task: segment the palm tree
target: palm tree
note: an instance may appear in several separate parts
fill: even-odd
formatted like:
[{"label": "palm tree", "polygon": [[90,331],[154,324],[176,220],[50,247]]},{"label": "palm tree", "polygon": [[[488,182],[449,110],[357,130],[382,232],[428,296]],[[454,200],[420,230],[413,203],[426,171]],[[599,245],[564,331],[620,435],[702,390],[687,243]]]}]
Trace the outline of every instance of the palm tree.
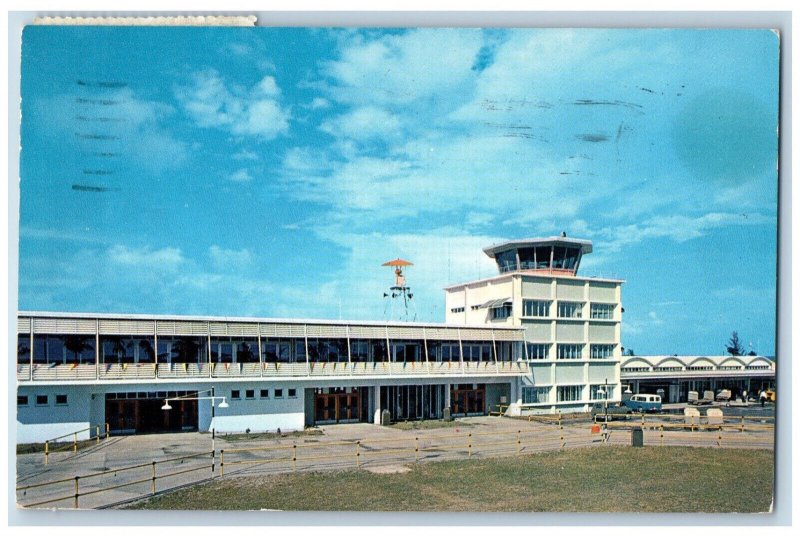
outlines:
[{"label": "palm tree", "polygon": [[66,335],[61,337],[64,347],[70,352],[74,354],[73,363],[81,363],[82,353],[85,351],[95,350],[93,346],[89,344],[92,338],[78,335]]}]

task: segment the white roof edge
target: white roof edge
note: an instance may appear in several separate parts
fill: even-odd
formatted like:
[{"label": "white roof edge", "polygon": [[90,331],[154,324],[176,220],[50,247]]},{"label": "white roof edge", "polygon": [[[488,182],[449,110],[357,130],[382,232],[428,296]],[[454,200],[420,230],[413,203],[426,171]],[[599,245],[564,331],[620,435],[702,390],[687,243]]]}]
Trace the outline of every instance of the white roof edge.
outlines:
[{"label": "white roof edge", "polygon": [[580,276],[576,276],[560,274],[535,273],[522,270],[520,271],[510,271],[493,277],[478,279],[447,286],[442,289],[449,290],[474,284],[494,281],[503,278],[510,278],[511,276],[518,275],[528,277],[553,278],[566,279],[574,281],[581,280],[597,282],[616,283],[626,283],[626,280],[622,279],[607,278]]},{"label": "white roof edge", "polygon": [[314,324],[360,326],[374,326],[432,328],[445,328],[490,329],[508,331],[525,330],[521,327],[508,327],[480,325],[468,325],[425,322],[382,321],[354,320],[302,319],[216,316],[153,314],[99,313],[89,312],[55,312],[19,310],[16,317],[37,317],[107,319],[154,320],[221,322],[237,322],[287,324]]},{"label": "white roof edge", "polygon": [[483,248],[484,253],[493,258],[495,253],[500,249],[517,247],[534,243],[542,245],[559,242],[564,243],[569,243],[581,246],[581,254],[587,254],[592,252],[592,241],[587,239],[583,239],[561,236],[553,236],[549,237],[532,238],[520,239],[515,239],[499,242]]},{"label": "white roof edge", "polygon": [[757,355],[753,356],[743,355],[736,356],[732,355],[636,355],[632,356],[621,356],[621,361],[629,361],[635,359],[640,359],[648,362],[661,361],[668,359],[674,359],[680,361],[704,359],[708,359],[712,361],[722,361],[730,359],[751,360],[763,359],[772,362],[775,360],[763,355]]}]

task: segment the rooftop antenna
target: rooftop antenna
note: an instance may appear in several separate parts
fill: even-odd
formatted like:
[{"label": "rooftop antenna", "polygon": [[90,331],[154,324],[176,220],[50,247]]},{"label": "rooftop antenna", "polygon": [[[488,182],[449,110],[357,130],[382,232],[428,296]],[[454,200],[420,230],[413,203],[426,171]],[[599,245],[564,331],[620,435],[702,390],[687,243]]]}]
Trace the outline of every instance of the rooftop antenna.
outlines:
[{"label": "rooftop antenna", "polygon": [[[391,305],[391,309],[388,320],[395,320],[395,309],[398,308],[398,320],[407,321],[412,321],[416,320],[416,315],[415,306],[412,300],[413,296],[410,286],[407,285],[405,276],[402,268],[414,265],[409,261],[398,258],[384,263],[383,262],[382,266],[394,267],[394,272],[395,278],[394,285],[390,286],[388,293],[384,292],[383,297],[389,301],[387,305]],[[386,307],[383,314],[386,315]]]}]

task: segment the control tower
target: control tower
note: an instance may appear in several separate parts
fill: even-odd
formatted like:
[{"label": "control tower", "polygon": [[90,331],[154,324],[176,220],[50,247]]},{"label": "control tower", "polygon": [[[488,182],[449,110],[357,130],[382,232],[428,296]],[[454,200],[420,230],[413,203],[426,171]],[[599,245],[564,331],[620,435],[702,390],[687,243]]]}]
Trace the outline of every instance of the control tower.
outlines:
[{"label": "control tower", "polygon": [[559,237],[535,238],[507,241],[484,248],[483,251],[490,257],[495,259],[500,273],[520,271],[558,275],[576,276],[582,256],[592,252],[592,243],[588,240],[568,238],[563,232]]},{"label": "control tower", "polygon": [[621,295],[622,280],[616,279],[579,276],[578,272],[583,255],[593,252],[591,240],[569,238],[563,232],[559,236],[509,240],[486,247],[483,251],[497,262],[499,274],[486,278],[451,285],[445,288],[446,320],[447,324],[502,326],[521,327],[525,329],[526,357],[532,373],[530,377],[523,378],[511,396],[510,407],[516,413],[587,412],[593,404],[621,400],[620,364],[622,352],[621,337],[622,306]]}]

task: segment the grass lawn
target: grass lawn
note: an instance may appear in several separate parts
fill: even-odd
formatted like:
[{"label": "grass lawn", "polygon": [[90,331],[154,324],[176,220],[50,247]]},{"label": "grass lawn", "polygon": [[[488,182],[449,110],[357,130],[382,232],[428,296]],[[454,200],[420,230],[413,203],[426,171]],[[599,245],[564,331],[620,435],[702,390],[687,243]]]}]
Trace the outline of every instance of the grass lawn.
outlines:
[{"label": "grass lawn", "polygon": [[223,433],[218,433],[217,438],[223,439],[229,442],[265,440],[280,438],[293,437],[320,436],[324,433],[318,429],[306,429],[301,431],[294,431],[278,433],[274,432],[246,433],[235,433],[231,434]]},{"label": "grass lawn", "polygon": [[689,512],[742,513],[767,512],[770,508],[773,486],[773,452],[769,450],[749,450],[667,447],[603,447],[552,452],[515,457],[416,464],[410,472],[394,474],[374,474],[364,470],[305,473],[247,477],[227,477],[204,484],[155,497],[129,507],[135,509],[190,509],[245,510],[268,509],[312,511],[509,511],[532,512]]}]

